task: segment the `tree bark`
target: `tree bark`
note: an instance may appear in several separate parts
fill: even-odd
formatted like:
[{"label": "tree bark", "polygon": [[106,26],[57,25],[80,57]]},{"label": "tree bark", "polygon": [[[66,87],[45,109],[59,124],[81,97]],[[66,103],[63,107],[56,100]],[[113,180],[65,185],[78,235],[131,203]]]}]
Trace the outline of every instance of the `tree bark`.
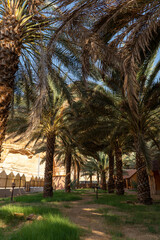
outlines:
[{"label": "tree bark", "polygon": [[141,151],[140,146],[141,146],[139,137],[137,137],[136,139],[135,137],[135,142],[136,156],[136,160],[137,178],[137,189],[138,201],[141,203],[149,205],[152,204],[152,199],[150,193],[149,179],[148,176],[146,169],[146,164],[145,159]]},{"label": "tree bark", "polygon": [[106,190],[106,173],[103,169],[101,175],[102,189],[102,190]]},{"label": "tree bark", "polygon": [[74,163],[74,181],[76,181],[77,177],[77,170],[76,163]]},{"label": "tree bark", "polygon": [[66,156],[66,160],[65,158],[66,162],[66,171],[65,186],[65,192],[70,192],[70,177],[71,173],[70,175],[71,169],[71,151],[69,151],[71,150],[67,151]]},{"label": "tree bark", "polygon": [[0,25],[0,159],[1,161],[2,144],[5,137],[5,133],[9,110],[13,93],[13,90],[15,74],[18,68],[19,57],[21,48],[20,34],[20,29],[18,24],[17,21],[13,15],[7,15],[7,17],[3,18]]},{"label": "tree bark", "polygon": [[77,165],[77,188],[79,188],[79,184],[80,172],[80,167],[78,162]]},{"label": "tree bark", "polygon": [[92,175],[90,175],[89,178],[90,178],[90,182],[89,187],[92,188]]},{"label": "tree bark", "polygon": [[108,193],[114,193],[115,186],[114,177],[113,179],[114,173],[114,156],[112,150],[109,154],[109,173],[108,188]]},{"label": "tree bark", "polygon": [[99,172],[97,170],[97,183],[99,186]]},{"label": "tree bark", "polygon": [[47,143],[46,158],[45,173],[44,180],[44,184],[43,197],[45,198],[54,196],[53,195],[52,178],[53,174],[53,160],[55,148],[55,134],[52,132],[51,132],[47,134]]},{"label": "tree bark", "polygon": [[123,195],[124,193],[124,187],[123,178],[122,163],[122,151],[119,145],[119,144],[118,140],[116,140],[115,144],[115,148],[116,164],[116,173],[117,177],[116,188],[116,194],[119,195]]},{"label": "tree bark", "polygon": [[12,92],[12,88],[9,88],[11,87],[1,85],[1,82],[0,84],[0,160],[1,162],[2,145],[3,141],[5,137],[5,133],[6,129],[7,121],[9,113],[10,103],[11,105]]}]

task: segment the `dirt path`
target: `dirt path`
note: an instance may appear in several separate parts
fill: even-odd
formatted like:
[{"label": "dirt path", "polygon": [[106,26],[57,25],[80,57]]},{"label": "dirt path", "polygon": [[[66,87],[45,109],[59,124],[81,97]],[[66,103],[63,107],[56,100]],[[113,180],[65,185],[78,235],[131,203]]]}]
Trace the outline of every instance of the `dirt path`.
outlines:
[{"label": "dirt path", "polygon": [[107,227],[101,214],[97,212],[97,208],[107,208],[107,205],[93,204],[88,203],[88,202],[93,200],[93,197],[85,194],[83,195],[82,196],[82,200],[77,201],[68,203],[66,203],[66,208],[64,203],[63,206],[62,204],[61,210],[64,216],[67,216],[72,222],[76,224],[81,228],[87,230],[85,236],[81,237],[81,240],[110,240],[111,238],[110,236],[106,234],[107,230]]},{"label": "dirt path", "polygon": [[[85,234],[81,237],[81,240],[111,240],[112,238],[113,237],[106,233],[110,231],[109,227],[106,223],[102,214],[97,211],[98,209],[103,208],[107,208],[112,212],[113,210],[115,214],[115,212],[115,208],[112,206],[105,205],[101,204],[95,204],[89,203],[94,200],[93,199],[93,195],[85,194],[83,195],[82,196],[82,200],[71,202],[60,203],[60,208],[64,216],[68,217],[70,220],[81,228],[85,230]],[[146,232],[144,227],[137,225],[133,225],[135,226],[126,226],[120,230],[124,235],[124,239],[150,240],[160,240],[160,237],[154,234]],[[117,214],[121,214],[122,215],[124,213],[118,212],[116,212]]]}]

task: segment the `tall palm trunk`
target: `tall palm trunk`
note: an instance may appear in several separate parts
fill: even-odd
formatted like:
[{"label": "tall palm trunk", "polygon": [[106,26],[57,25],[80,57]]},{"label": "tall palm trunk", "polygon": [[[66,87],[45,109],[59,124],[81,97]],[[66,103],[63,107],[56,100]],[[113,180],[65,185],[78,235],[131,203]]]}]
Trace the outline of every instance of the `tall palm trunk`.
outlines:
[{"label": "tall palm trunk", "polygon": [[77,188],[79,188],[79,184],[80,172],[80,167],[78,162],[77,165]]},{"label": "tall palm trunk", "polygon": [[119,145],[119,144],[118,140],[116,140],[115,144],[115,148],[116,164],[116,173],[117,177],[116,188],[116,194],[121,195],[125,194],[124,193],[124,187],[123,178],[122,163],[122,151]]},{"label": "tall palm trunk", "polygon": [[102,189],[105,190],[106,190],[106,174],[105,170],[102,170],[101,177]]},{"label": "tall palm trunk", "polygon": [[8,116],[9,112],[9,109],[11,101],[12,93],[12,89],[6,86],[3,86],[0,81],[0,162],[1,160],[2,144],[5,137],[5,133],[7,121]]},{"label": "tall palm trunk", "polygon": [[109,173],[108,188],[108,193],[114,193],[115,186],[114,177],[113,179],[114,173],[114,156],[112,150],[109,154]]},{"label": "tall palm trunk", "polygon": [[89,187],[92,188],[92,175],[89,175],[90,181]]},{"label": "tall palm trunk", "polygon": [[137,188],[138,200],[140,203],[147,204],[152,204],[152,199],[150,193],[150,189],[148,175],[146,169],[146,164],[145,159],[141,151],[140,146],[141,146],[139,137],[138,137],[136,138],[135,139],[136,156],[136,160],[137,178]]},{"label": "tall palm trunk", "polygon": [[44,184],[43,197],[52,197],[53,195],[52,179],[53,173],[53,161],[55,146],[55,134],[52,132],[51,132],[47,134],[47,142],[46,159],[45,171]]},{"label": "tall palm trunk", "polygon": [[66,154],[66,160],[65,158],[66,162],[66,171],[65,186],[65,192],[70,192],[70,182],[71,168],[71,151],[69,150]]},{"label": "tall palm trunk", "polygon": [[99,186],[99,172],[97,170],[97,183]]},{"label": "tall palm trunk", "polygon": [[15,74],[18,68],[19,57],[21,48],[20,35],[21,37],[20,29],[17,21],[13,15],[6,15],[8,16],[4,17],[0,24],[0,161],[1,159],[2,144],[5,137],[5,135],[6,125],[12,98]]},{"label": "tall palm trunk", "polygon": [[77,175],[77,167],[75,162],[74,167],[74,181],[76,181]]}]

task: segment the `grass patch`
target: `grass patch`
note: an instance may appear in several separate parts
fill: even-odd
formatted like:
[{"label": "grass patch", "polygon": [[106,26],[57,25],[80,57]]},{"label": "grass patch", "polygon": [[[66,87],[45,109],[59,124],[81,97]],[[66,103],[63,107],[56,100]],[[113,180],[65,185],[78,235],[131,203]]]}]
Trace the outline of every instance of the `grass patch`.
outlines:
[{"label": "grass patch", "polygon": [[[76,193],[67,193],[60,191],[55,191],[53,195],[53,197],[49,198],[43,198],[43,197],[42,193],[35,194],[25,195],[14,197],[14,202],[35,203],[55,202],[68,201],[73,201],[80,200],[82,199],[80,195]],[[10,198],[1,198],[0,201],[10,202]]]},{"label": "grass patch", "polygon": [[50,213],[54,214],[58,214],[59,212],[59,210],[55,208],[49,208],[46,206],[32,206],[14,205],[8,204],[1,207],[0,212],[0,219],[6,224],[12,225],[16,225],[16,220],[19,221],[21,217],[13,215],[16,213],[23,213],[24,215],[24,217],[29,215],[30,214],[41,215],[43,216]]},{"label": "grass patch", "polygon": [[[156,234],[160,234],[160,219],[159,215],[160,209],[160,204],[155,204],[147,206],[145,205],[141,205],[135,204],[136,202],[136,196],[132,195],[116,196],[118,195],[112,194],[104,194],[100,196],[98,200],[95,199],[94,202],[98,204],[103,204],[108,205],[108,208],[102,208],[98,210],[103,214],[103,215],[107,224],[111,227],[111,231],[115,229],[115,225],[118,226],[117,229],[118,231],[122,229],[123,228],[125,232],[125,226],[139,226],[139,228],[145,228],[148,233]],[[114,238],[127,239],[127,238],[119,236],[113,236]]]},{"label": "grass patch", "polygon": [[124,237],[124,234],[122,232],[114,230],[115,231],[110,231],[110,233],[113,237],[117,237],[120,238]]},{"label": "grass patch", "polygon": [[26,225],[23,227],[18,231],[14,233],[9,237],[6,239],[11,240],[36,240],[34,239],[43,240],[79,240],[79,233],[80,233],[78,229],[74,224],[70,223],[68,219],[63,218],[57,215],[53,216],[54,215],[48,214],[45,219],[41,221],[36,221],[31,224]]},{"label": "grass patch", "polygon": [[63,207],[67,208],[71,208],[71,206],[67,204],[63,204]]},{"label": "grass patch", "polygon": [[[71,223],[68,219],[62,216],[57,208],[53,208],[52,205],[45,204],[45,202],[63,201],[69,201],[78,200],[82,198],[77,194],[72,194],[70,195],[63,192],[59,192],[54,194],[53,198],[47,199],[43,199],[41,194],[24,195],[24,196],[15,197],[15,202],[11,204],[8,203],[9,199],[5,199],[6,203],[1,206],[0,211],[0,239],[7,240],[33,240],[37,239],[42,240],[79,240],[80,233],[80,229],[75,225]],[[35,220],[28,222],[26,217],[32,214],[38,216],[42,216],[42,220]]]},{"label": "grass patch", "polygon": [[[83,188],[85,189],[81,188],[83,189],[75,189],[74,192],[83,193],[95,193],[95,192],[94,188]],[[98,193],[106,193],[106,191],[101,189],[98,189]]]}]

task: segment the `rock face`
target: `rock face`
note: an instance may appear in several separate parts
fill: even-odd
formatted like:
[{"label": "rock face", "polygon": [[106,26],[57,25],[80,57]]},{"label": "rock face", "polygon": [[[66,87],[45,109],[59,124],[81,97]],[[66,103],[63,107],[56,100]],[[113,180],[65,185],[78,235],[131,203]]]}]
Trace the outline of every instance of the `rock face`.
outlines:
[{"label": "rock face", "polygon": [[31,147],[27,148],[25,148],[26,143],[22,142],[23,143],[14,143],[10,141],[5,141],[4,145],[3,143],[2,161],[0,164],[0,171],[5,170],[8,175],[11,172],[16,173],[20,173],[20,175],[25,175],[28,181],[32,176],[44,178],[44,170],[45,164],[40,164],[41,160],[44,155],[44,153],[42,153],[34,154]]}]

